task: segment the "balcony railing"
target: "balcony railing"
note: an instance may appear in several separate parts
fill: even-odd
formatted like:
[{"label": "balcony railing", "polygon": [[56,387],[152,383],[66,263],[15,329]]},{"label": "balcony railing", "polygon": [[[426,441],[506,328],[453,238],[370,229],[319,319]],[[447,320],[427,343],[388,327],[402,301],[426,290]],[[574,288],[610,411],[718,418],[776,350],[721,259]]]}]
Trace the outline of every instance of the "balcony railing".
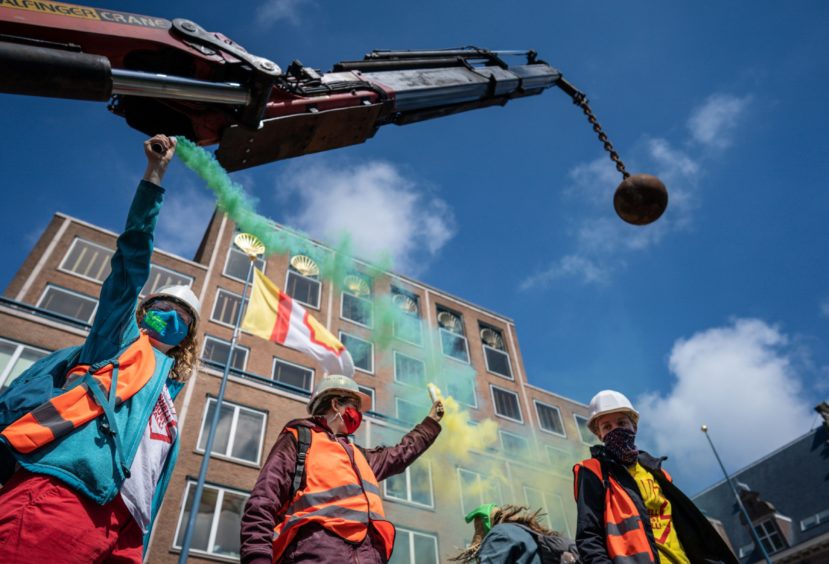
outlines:
[{"label": "balcony railing", "polygon": [[45,309],[21,302],[2,296],[0,296],[0,305],[8,307],[26,313],[68,325],[88,331],[92,328],[91,324],[54,312]]}]

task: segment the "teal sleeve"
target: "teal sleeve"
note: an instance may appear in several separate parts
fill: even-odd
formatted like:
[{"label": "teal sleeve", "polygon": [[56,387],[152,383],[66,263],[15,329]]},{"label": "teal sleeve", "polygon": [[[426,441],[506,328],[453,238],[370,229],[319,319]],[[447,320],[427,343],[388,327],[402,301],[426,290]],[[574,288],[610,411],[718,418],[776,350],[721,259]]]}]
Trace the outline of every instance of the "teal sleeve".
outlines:
[{"label": "teal sleeve", "polygon": [[99,298],[99,302],[93,326],[81,352],[80,363],[89,364],[114,357],[126,346],[136,339],[139,333],[135,318],[135,311],[139,295],[148,278],[153,247],[153,239],[159,211],[163,200],[164,189],[154,184],[142,180],[137,189],[128,214],[125,228],[116,243],[116,251],[111,260],[111,272],[103,284]]}]

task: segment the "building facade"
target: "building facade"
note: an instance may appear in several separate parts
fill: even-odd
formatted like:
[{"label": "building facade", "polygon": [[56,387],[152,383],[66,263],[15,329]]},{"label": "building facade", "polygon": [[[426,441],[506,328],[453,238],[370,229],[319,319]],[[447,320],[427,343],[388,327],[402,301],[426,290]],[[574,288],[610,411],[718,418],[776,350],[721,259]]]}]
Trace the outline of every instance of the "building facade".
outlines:
[{"label": "building facade", "polygon": [[[568,536],[575,535],[575,507],[572,496],[571,465],[587,456],[592,437],[586,426],[587,406],[529,384],[513,320],[410,278],[389,273],[364,278],[360,271],[371,267],[357,262],[339,285],[320,278],[318,265],[306,255],[287,253],[259,260],[256,265],[343,341],[356,361],[355,379],[374,402],[355,438],[364,447],[393,444],[429,411],[426,382],[437,381],[468,412],[470,429],[488,419],[497,423],[497,440],[447,464],[442,460],[425,458],[382,484],[386,513],[399,528],[392,562],[443,563],[472,537],[472,527],[463,522],[464,514],[483,502],[515,503],[543,509],[550,526]],[[270,449],[287,420],[306,416],[305,404],[321,372],[309,357],[242,332],[231,361],[231,371],[191,550],[191,561],[238,561],[240,516],[247,496]],[[149,544],[148,562],[176,562],[215,404],[249,267],[249,259],[233,246],[234,225],[226,216],[215,213],[193,261],[156,249],[145,294],[169,283],[190,284],[201,300],[201,362],[175,403],[179,418],[180,456]],[[0,299],[0,387],[5,387],[34,361],[53,350],[83,342],[95,314],[100,286],[108,273],[117,234],[62,214],[55,215]],[[386,295],[399,310],[387,335],[380,335],[372,298]],[[336,251],[308,242],[323,254]],[[456,441],[445,430],[438,441]]]},{"label": "building facade", "polygon": [[829,562],[829,405],[823,403],[816,409],[824,418],[823,424],[788,444],[734,473],[731,478],[751,522],[747,522],[740,512],[732,491],[725,480],[713,485],[694,497],[694,501],[708,516],[721,522],[735,553],[742,563],[764,562],[762,551],[757,547],[749,527],[753,528],[766,552],[774,563],[820,564]]}]

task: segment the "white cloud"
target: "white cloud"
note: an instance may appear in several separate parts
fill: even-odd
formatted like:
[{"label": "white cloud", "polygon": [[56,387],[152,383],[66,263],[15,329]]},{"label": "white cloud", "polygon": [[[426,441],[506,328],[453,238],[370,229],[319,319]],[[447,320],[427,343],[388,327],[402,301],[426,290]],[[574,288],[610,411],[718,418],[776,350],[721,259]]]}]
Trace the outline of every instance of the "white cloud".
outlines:
[{"label": "white cloud", "polygon": [[299,209],[285,220],[288,224],[330,243],[335,243],[347,234],[357,256],[370,260],[377,260],[386,256],[394,257],[396,270],[414,274],[421,272],[427,263],[455,234],[455,220],[451,209],[443,200],[429,195],[413,180],[404,176],[393,164],[378,161],[342,166],[335,166],[318,160],[297,162],[284,175],[278,189],[282,200],[289,198],[299,203]]},{"label": "white cloud", "polygon": [[215,207],[215,201],[206,190],[197,188],[192,185],[186,185],[179,189],[169,189],[165,194],[165,203],[159,214],[159,219],[156,231],[156,247],[163,250],[177,254],[185,258],[190,259],[194,256]]},{"label": "white cloud", "polygon": [[819,309],[820,307],[820,312],[823,317],[829,318],[829,297],[826,297],[820,304]]},{"label": "white cloud", "polygon": [[649,394],[638,399],[641,442],[645,448],[652,447],[655,454],[667,454],[671,459],[668,470],[682,477],[681,482],[700,488],[718,479],[720,472],[699,426],[707,423],[713,441],[729,470],[734,471],[808,431],[812,417],[811,406],[802,396],[800,379],[794,367],[797,363],[788,337],[777,328],[757,319],[736,319],[729,325],[706,330],[675,342],[669,358],[669,368],[676,380],[667,395]]},{"label": "white cloud", "polygon": [[705,146],[721,149],[729,146],[732,142],[731,135],[751,100],[750,96],[740,97],[724,94],[715,94],[708,97],[704,103],[692,113],[687,124],[693,140]]},{"label": "white cloud", "polygon": [[305,8],[313,5],[313,0],[268,0],[258,7],[256,14],[259,23],[266,26],[272,25],[283,20],[293,25],[298,25],[302,22],[301,11]]},{"label": "white cloud", "polygon": [[609,273],[590,259],[576,255],[566,255],[543,271],[526,278],[521,284],[521,289],[525,290],[535,287],[545,287],[555,280],[564,277],[573,276],[585,283],[602,284],[606,283],[609,277]]}]

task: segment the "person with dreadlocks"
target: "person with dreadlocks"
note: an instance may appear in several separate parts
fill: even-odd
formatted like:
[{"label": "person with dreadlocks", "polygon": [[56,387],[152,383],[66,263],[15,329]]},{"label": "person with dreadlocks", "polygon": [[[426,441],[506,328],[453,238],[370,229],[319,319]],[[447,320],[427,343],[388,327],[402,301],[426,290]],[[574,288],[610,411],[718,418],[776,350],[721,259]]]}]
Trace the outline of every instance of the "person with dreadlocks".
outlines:
[{"label": "person with dreadlocks", "polygon": [[495,564],[574,564],[580,562],[574,541],[565,537],[541,524],[540,519],[543,515],[540,509],[533,511],[524,506],[506,505],[500,507],[494,504],[484,504],[471,511],[465,518],[467,523],[474,522],[475,531],[470,546],[449,560],[466,563]]},{"label": "person with dreadlocks", "polygon": [[[0,421],[10,422],[0,429],[0,465],[6,474],[15,471],[0,489],[0,560],[5,564],[45,562],[56,564],[103,562],[142,563],[144,547],[176,460],[178,449],[177,419],[173,401],[195,366],[200,303],[189,286],[173,285],[150,291],[144,287],[149,278],[155,228],[165,192],[160,183],[175,150],[176,140],[159,134],[143,143],[148,165],[143,180],[139,183],[110,264],[112,270],[102,285],[95,319],[84,344],[54,352],[31,366],[0,396]],[[37,385],[46,381],[45,398]]]}]

